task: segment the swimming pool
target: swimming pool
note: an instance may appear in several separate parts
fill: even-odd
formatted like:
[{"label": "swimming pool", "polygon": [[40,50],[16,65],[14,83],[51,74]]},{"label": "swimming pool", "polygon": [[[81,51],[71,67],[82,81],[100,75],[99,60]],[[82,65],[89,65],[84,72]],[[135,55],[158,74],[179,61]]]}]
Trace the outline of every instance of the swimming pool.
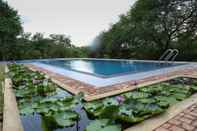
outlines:
[{"label": "swimming pool", "polygon": [[87,59],[71,59],[67,60],[48,60],[40,61],[40,63],[49,65],[66,69],[74,71],[92,75],[100,77],[105,77],[103,78],[118,76],[128,74],[132,74],[149,71],[153,71],[154,70],[163,68],[176,66],[182,64],[172,63],[165,63],[142,61],[121,60],[99,60],[91,59],[93,60]]},{"label": "swimming pool", "polygon": [[170,63],[154,61],[146,60],[139,60],[117,59],[105,59],[85,58],[57,58],[53,59],[48,59],[32,60],[18,61],[18,63],[27,64],[31,64],[37,67],[37,68],[41,68],[60,75],[65,76],[65,78],[69,78],[76,81],[78,84],[77,80],[90,86],[94,86],[94,88],[100,88],[113,85],[120,83],[131,81],[134,81],[147,78],[148,77],[155,76],[163,74],[167,74],[169,72],[182,69],[190,66],[191,65],[186,62],[176,62]]}]

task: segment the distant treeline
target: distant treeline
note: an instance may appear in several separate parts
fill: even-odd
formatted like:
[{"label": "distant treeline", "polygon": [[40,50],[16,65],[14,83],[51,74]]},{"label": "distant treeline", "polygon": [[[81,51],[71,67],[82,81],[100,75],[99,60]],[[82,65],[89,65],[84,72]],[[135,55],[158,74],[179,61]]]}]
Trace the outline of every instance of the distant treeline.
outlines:
[{"label": "distant treeline", "polygon": [[33,59],[40,58],[38,59],[47,58],[54,58],[73,57],[88,57],[88,51],[87,47],[77,47],[71,44],[70,38],[64,35],[58,34],[52,34],[48,37],[43,37],[43,34],[39,33],[37,33],[31,36],[31,33],[26,33],[21,35],[18,37],[15,43],[7,54],[7,58],[5,59]]}]

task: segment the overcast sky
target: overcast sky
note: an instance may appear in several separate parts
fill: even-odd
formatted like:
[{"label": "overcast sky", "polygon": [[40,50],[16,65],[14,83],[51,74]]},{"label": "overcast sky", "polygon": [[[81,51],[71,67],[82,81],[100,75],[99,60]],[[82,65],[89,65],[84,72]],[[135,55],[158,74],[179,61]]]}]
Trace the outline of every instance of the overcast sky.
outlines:
[{"label": "overcast sky", "polygon": [[96,35],[100,32],[109,28],[110,24],[114,23],[119,20],[119,15],[127,12],[131,6],[136,0],[7,0],[10,5],[16,9],[17,9],[23,21],[24,32],[33,32],[31,33],[40,32],[45,33],[45,35],[54,33],[59,34],[65,34],[70,36],[73,44],[80,46],[90,44]]}]

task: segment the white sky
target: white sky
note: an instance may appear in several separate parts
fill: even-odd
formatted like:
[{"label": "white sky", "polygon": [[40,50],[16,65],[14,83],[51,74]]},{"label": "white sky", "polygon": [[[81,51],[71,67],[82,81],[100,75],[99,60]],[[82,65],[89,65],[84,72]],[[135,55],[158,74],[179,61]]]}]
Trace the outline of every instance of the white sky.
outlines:
[{"label": "white sky", "polygon": [[127,12],[131,6],[136,0],[7,0],[10,5],[16,9],[17,9],[24,23],[23,22],[24,31],[27,32],[33,32],[31,33],[40,32],[45,33],[45,35],[52,34],[52,33],[57,34],[65,34],[71,37],[72,43],[76,45],[76,46],[80,46],[90,44],[94,37],[98,35],[101,31],[109,29],[110,24],[114,23],[118,21],[119,15]]}]

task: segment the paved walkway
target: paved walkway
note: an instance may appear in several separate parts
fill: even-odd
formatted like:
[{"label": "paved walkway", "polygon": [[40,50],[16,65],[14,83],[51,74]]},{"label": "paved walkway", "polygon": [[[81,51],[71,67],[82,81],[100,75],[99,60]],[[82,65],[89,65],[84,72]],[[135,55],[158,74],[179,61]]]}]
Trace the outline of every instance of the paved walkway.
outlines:
[{"label": "paved walkway", "polygon": [[197,103],[195,104],[194,104],[183,111],[165,123],[161,125],[161,126],[154,130],[155,131],[197,131]]}]

